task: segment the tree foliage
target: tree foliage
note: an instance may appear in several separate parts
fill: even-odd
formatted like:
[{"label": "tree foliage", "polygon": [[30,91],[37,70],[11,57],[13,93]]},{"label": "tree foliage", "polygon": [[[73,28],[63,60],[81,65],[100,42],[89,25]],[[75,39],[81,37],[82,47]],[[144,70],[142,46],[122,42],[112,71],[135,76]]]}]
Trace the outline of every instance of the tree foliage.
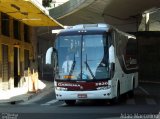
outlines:
[{"label": "tree foliage", "polygon": [[42,5],[45,7],[50,7],[50,2],[51,4],[52,0],[42,0]]}]

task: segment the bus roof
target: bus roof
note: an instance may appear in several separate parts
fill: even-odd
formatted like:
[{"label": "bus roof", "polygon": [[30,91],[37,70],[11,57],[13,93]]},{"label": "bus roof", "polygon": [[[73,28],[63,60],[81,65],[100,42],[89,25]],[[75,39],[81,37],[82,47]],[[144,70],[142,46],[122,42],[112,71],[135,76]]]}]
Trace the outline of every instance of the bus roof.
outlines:
[{"label": "bus roof", "polygon": [[108,24],[100,23],[98,24],[81,24],[73,26],[68,26],[64,29],[60,30],[57,35],[67,35],[71,34],[72,35],[76,34],[89,33],[96,34],[101,33],[108,32],[112,29],[113,29],[118,32],[124,35],[129,38],[135,38],[133,39],[137,38],[133,35],[123,32],[112,26]]},{"label": "bus roof", "polygon": [[80,24],[78,25],[72,26],[68,26],[67,28],[60,31],[59,34],[63,35],[68,34],[73,34],[90,32],[93,33],[101,33],[109,31],[110,28],[111,30],[111,26],[107,24]]}]

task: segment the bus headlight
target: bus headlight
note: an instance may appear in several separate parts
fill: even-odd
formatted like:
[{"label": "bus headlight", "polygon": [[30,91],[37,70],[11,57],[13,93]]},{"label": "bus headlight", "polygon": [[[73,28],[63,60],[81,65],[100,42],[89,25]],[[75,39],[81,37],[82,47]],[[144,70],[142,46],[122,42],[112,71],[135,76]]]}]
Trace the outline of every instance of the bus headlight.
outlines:
[{"label": "bus headlight", "polygon": [[56,90],[63,91],[67,91],[67,88],[61,87],[56,87]]},{"label": "bus headlight", "polygon": [[112,87],[110,86],[103,86],[101,87],[97,87],[97,90],[103,90],[110,89]]}]

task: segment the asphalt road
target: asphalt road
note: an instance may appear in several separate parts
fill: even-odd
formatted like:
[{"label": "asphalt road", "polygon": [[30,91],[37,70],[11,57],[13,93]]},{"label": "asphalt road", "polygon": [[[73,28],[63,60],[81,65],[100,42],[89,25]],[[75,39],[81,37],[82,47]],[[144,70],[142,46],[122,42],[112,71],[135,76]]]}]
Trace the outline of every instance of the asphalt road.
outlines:
[{"label": "asphalt road", "polygon": [[[15,105],[6,105],[0,106],[0,113],[1,111],[0,119],[53,119],[120,119],[118,118],[127,119],[132,118],[137,119],[141,118],[142,119],[151,119],[158,118],[158,115],[157,115],[160,111],[160,88],[159,84],[140,84],[139,88],[135,91],[135,95],[134,98],[131,98],[123,99],[120,104],[115,105],[111,105],[106,102],[100,101],[102,100],[96,101],[78,101],[76,105],[74,106],[70,106],[66,105],[63,101],[58,102],[55,98],[54,91],[40,99],[36,97],[33,101],[29,101],[28,103],[23,103]],[[160,114],[159,114],[159,118],[160,118]]]}]

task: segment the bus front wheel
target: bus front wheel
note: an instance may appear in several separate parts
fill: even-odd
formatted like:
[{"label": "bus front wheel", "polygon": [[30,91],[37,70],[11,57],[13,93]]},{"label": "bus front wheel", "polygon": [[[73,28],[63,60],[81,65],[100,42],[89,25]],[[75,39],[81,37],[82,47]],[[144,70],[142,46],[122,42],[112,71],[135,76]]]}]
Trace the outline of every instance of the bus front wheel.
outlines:
[{"label": "bus front wheel", "polygon": [[115,99],[115,103],[118,103],[116,104],[120,103],[120,98],[121,100],[120,96],[121,98],[120,93],[120,84],[118,82],[117,91],[117,95]]},{"label": "bus front wheel", "polygon": [[65,100],[65,102],[66,104],[71,106],[75,105],[76,101],[77,100]]},{"label": "bus front wheel", "polygon": [[110,100],[110,104],[112,105],[113,104],[119,104],[121,99],[120,92],[120,84],[118,82],[117,89],[117,96],[114,98]]}]

